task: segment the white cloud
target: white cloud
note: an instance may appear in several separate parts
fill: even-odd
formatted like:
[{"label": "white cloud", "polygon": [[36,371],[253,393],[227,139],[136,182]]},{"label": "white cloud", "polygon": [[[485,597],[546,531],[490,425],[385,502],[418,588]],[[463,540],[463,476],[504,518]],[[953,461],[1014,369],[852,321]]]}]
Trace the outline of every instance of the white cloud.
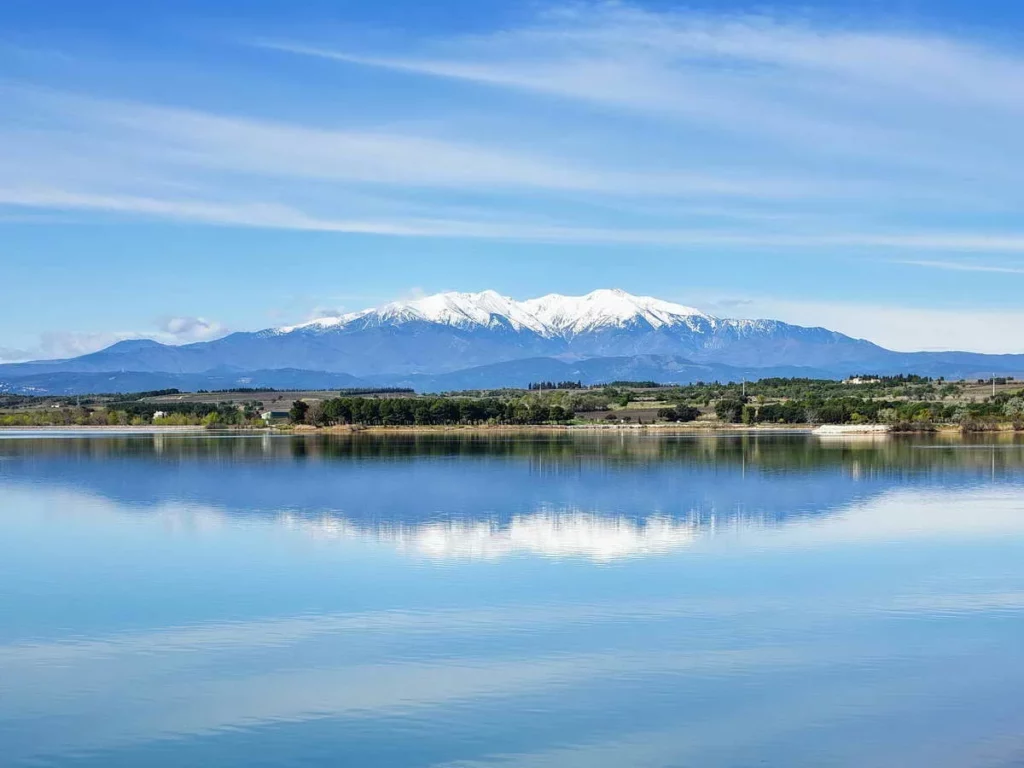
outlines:
[{"label": "white cloud", "polygon": [[168,317],[162,319],[158,325],[161,332],[178,343],[186,343],[209,340],[223,336],[227,333],[227,328],[219,322],[211,321],[201,317]]}]

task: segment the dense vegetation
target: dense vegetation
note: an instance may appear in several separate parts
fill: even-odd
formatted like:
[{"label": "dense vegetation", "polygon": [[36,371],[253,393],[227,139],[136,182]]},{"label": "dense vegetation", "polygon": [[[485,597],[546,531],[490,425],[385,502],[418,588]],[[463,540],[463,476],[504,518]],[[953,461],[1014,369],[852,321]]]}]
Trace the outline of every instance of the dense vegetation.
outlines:
[{"label": "dense vegetation", "polygon": [[701,416],[701,410],[693,406],[681,405],[676,405],[678,406],[661,408],[657,412],[658,418],[669,422],[689,422],[694,421]]},{"label": "dense vegetation", "polygon": [[341,397],[314,404],[306,409],[293,410],[292,417],[301,417],[301,422],[321,426],[340,424],[354,424],[374,426],[521,424],[563,423],[571,419],[574,413],[559,405],[549,405],[539,399],[507,400],[495,397],[474,398],[464,397],[436,396],[437,397],[393,398]]}]

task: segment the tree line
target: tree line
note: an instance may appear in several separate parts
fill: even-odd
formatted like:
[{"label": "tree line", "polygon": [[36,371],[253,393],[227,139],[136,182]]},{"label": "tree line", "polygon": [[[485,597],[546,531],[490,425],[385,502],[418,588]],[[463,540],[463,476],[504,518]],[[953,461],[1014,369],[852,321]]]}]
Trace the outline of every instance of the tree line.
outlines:
[{"label": "tree line", "polygon": [[551,390],[562,389],[560,390],[570,389],[574,390],[583,389],[582,381],[563,381],[559,382],[547,381],[542,381],[528,384],[528,390],[532,391],[539,390]]},{"label": "tree line", "polygon": [[561,406],[526,400],[504,400],[497,398],[470,398],[434,396],[415,398],[394,398],[341,397],[310,404],[297,400],[290,415],[293,421],[318,426],[347,425],[384,426],[479,425],[484,424],[513,425],[563,423],[573,418],[573,412]]}]

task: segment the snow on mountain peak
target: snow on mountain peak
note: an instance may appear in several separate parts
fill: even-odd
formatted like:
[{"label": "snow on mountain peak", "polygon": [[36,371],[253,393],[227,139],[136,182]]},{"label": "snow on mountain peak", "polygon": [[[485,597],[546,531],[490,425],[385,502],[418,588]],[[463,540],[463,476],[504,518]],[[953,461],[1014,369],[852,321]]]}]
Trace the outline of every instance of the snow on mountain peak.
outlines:
[{"label": "snow on mountain peak", "polygon": [[574,335],[607,327],[620,327],[632,322],[642,321],[654,328],[688,323],[695,318],[712,319],[699,310],[650,297],[632,295],[620,289],[599,289],[583,296],[568,296],[553,294],[520,302],[491,290],[474,293],[446,292],[406,301],[391,302],[380,307],[334,317],[320,318],[303,324],[276,329],[281,334],[301,329],[322,330],[344,327],[356,320],[374,324],[402,323],[420,321],[460,327],[505,325],[516,331],[529,330],[544,336]]},{"label": "snow on mountain peak", "polygon": [[526,314],[519,303],[492,290],[476,293],[449,292],[437,294],[406,302],[395,302],[375,311],[384,319],[414,319],[455,326],[479,325],[485,327],[505,319],[516,331],[525,328],[538,331],[535,320]]},{"label": "snow on mountain peak", "polygon": [[522,302],[546,327],[561,334],[577,334],[605,327],[617,327],[636,320],[644,320],[655,328],[680,324],[690,317],[709,318],[705,314],[696,309],[646,296],[635,296],[619,289],[599,289],[583,296],[576,297],[553,294]]}]

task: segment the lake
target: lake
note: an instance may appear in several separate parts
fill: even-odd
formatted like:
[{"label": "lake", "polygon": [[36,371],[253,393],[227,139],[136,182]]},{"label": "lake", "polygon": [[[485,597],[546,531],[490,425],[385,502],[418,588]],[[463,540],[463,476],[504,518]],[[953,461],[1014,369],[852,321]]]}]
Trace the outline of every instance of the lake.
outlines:
[{"label": "lake", "polygon": [[1024,756],[1024,442],[1010,437],[826,440],[803,434],[653,435],[613,432],[601,434],[269,435],[0,433],[0,764],[16,766],[401,766],[589,768],[719,766],[1022,766]]}]

